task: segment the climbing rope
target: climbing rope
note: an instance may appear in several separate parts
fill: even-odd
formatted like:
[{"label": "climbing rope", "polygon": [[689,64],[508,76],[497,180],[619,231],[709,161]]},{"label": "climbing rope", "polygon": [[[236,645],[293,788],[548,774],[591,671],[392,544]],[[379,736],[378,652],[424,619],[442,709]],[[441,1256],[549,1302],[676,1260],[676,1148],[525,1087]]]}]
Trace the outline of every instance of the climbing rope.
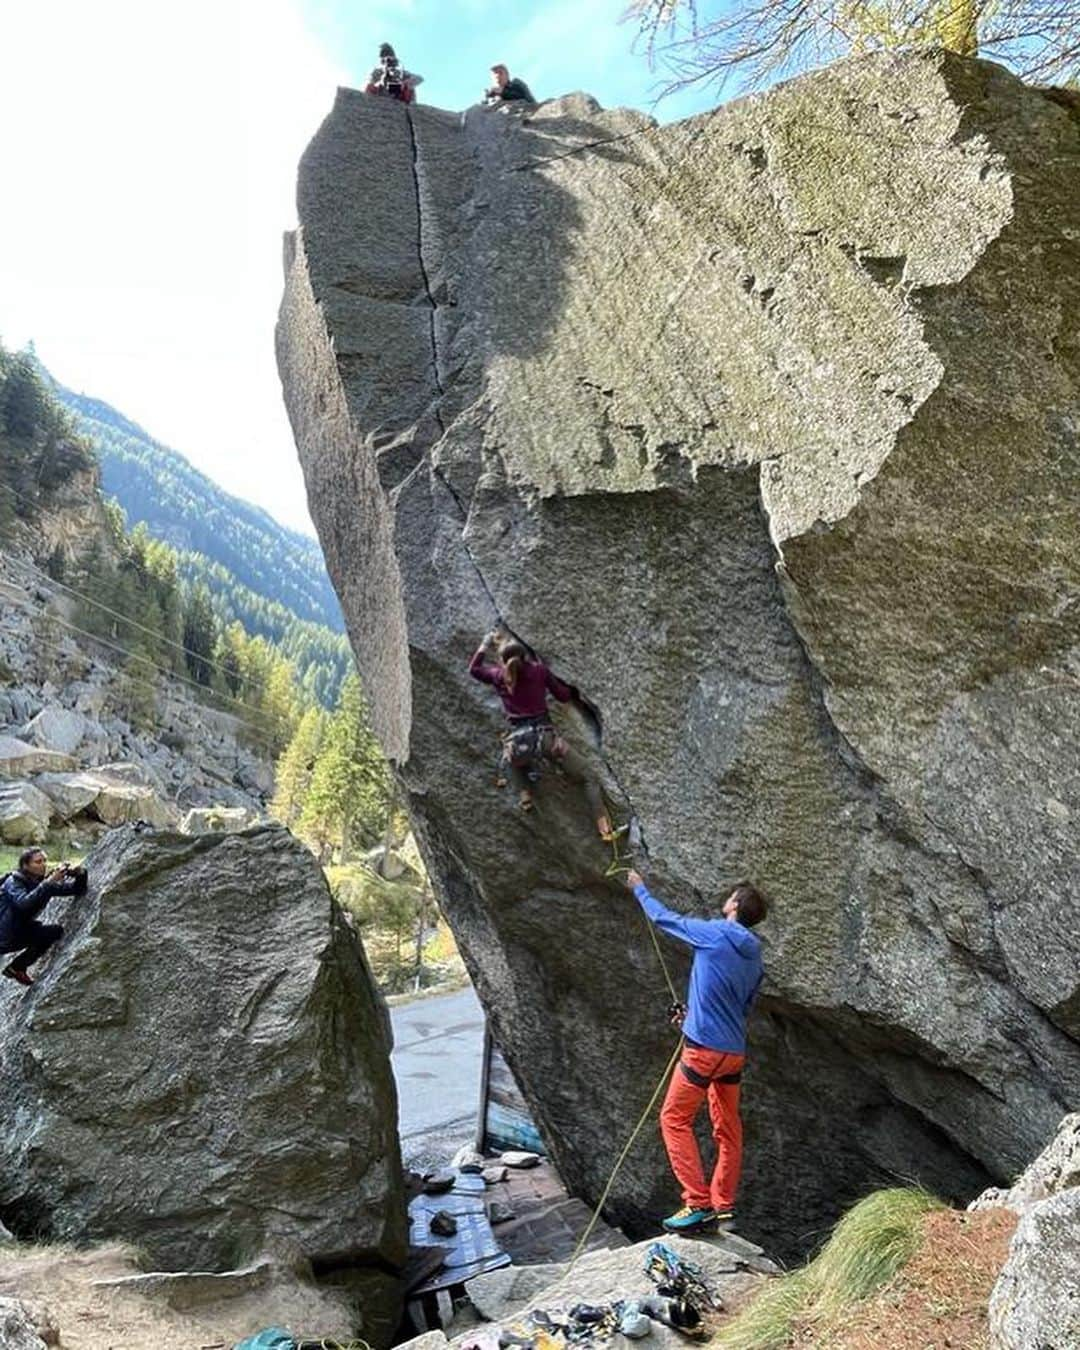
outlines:
[{"label": "climbing rope", "polygon": [[[612,861],[605,870],[605,877],[611,878],[628,874],[631,869],[629,865],[633,860],[629,854],[621,854],[620,849],[620,835],[616,832],[611,836]],[[672,1005],[680,1002],[653,925],[642,910],[642,917],[648,931],[671,997]]]}]

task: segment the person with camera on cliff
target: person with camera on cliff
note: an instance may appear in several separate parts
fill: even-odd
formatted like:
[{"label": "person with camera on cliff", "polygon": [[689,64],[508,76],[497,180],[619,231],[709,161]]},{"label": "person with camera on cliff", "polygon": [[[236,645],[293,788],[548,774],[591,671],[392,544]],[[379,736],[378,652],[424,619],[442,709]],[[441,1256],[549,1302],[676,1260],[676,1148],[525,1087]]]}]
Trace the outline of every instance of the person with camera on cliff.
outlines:
[{"label": "person with camera on cliff", "polygon": [[17,869],[4,877],[0,883],[0,952],[17,954],[0,974],[25,986],[34,984],[28,969],[64,934],[62,925],[39,922],[38,916],[53,898],[82,896],[86,894],[88,882],[86,868],[65,862],[50,870],[46,854],[41,848],[31,847],[21,853]]},{"label": "person with camera on cliff", "polygon": [[388,43],[382,43],[379,52],[379,65],[373,69],[364,90],[366,94],[393,98],[407,104],[414,102],[416,87],[423,82],[423,77],[408,71],[402,67],[392,46]]}]

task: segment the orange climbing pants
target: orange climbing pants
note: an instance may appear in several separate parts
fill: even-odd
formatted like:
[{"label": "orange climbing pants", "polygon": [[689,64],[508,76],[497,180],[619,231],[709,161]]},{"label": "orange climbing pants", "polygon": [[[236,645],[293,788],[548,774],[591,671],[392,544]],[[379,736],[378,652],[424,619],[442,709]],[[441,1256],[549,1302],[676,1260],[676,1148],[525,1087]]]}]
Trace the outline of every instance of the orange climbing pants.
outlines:
[{"label": "orange climbing pants", "polygon": [[[681,1186],[684,1203],[691,1208],[733,1209],[740,1176],[742,1160],[742,1127],[739,1112],[740,1078],[745,1056],[686,1044],[674,1072],[660,1113],[661,1132],[672,1169]],[[694,1132],[694,1121],[706,1096],[717,1150],[717,1160],[710,1184],[706,1183],[702,1160]]]}]

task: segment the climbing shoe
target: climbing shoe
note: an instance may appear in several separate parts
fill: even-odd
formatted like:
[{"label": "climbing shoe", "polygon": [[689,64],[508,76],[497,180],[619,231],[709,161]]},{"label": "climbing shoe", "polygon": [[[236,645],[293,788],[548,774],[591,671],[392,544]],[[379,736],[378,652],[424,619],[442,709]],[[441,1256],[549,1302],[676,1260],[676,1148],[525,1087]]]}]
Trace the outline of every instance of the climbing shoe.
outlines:
[{"label": "climbing shoe", "polygon": [[26,970],[10,965],[3,969],[1,973],[5,976],[25,986],[31,986],[34,982],[32,978]]},{"label": "climbing shoe", "polygon": [[731,1209],[717,1209],[714,1213],[714,1221],[718,1227],[730,1228],[734,1224],[735,1218],[735,1212]]},{"label": "climbing shoe", "polygon": [[716,1218],[716,1211],[711,1208],[694,1208],[686,1206],[662,1221],[662,1225],[666,1230],[676,1232],[691,1230],[712,1224]]}]

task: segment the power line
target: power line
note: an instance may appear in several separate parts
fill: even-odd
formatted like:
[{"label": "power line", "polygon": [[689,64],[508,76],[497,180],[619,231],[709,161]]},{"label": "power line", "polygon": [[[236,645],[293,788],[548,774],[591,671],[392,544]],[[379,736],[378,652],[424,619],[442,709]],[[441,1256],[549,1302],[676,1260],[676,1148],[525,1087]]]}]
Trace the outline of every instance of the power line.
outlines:
[{"label": "power line", "polygon": [[[257,687],[257,682],[250,677],[245,677],[209,657],[195,651],[119,612],[71,586],[52,577],[34,564],[17,558],[0,550],[1,554],[17,565],[29,568],[49,583],[100,609],[121,621],[129,624],[159,641],[168,645],[221,673],[227,679],[235,679],[239,684]],[[13,488],[10,484],[0,482],[0,487],[29,504],[39,508],[44,504]],[[280,643],[263,638],[269,645],[277,649],[282,659],[291,660],[283,651]],[[331,665],[336,670],[337,663],[331,657]],[[256,640],[244,629],[249,640]],[[246,707],[241,700],[233,700]]]},{"label": "power line", "polygon": [[[102,664],[118,678],[149,690],[157,696],[163,692],[159,684],[132,674],[104,660]],[[252,732],[252,742],[263,745],[272,752],[275,747],[274,742],[267,738],[267,734],[255,724],[236,718],[235,720]],[[36,645],[49,645],[55,653],[63,652],[60,636],[50,634],[49,637],[36,639]],[[103,641],[95,635],[91,635],[96,643]],[[207,711],[223,711],[208,706]],[[163,669],[148,662],[154,670]],[[168,678],[175,678],[170,672],[165,672]],[[235,718],[235,714],[226,714]]]},{"label": "power line", "polygon": [[[51,584],[77,597],[173,648],[219,671],[227,677],[237,678],[240,683],[253,684],[251,678],[246,679],[209,657],[205,656],[117,611],[84,593],[52,577],[34,564],[15,558],[12,554],[3,553],[13,563],[31,569]],[[0,485],[24,500],[31,501],[6,484]]]},{"label": "power line", "polygon": [[[148,666],[166,678],[189,686],[204,696],[208,695],[235,703],[248,712],[252,711],[249,706],[230,696],[216,691],[153,661],[144,653],[137,653],[110,640],[72,623],[59,615],[53,614],[49,619],[73,632],[117,652],[122,656],[144,660]],[[271,747],[276,746],[276,740],[257,724],[230,712],[226,712],[254,733],[255,737]],[[14,561],[11,556],[0,550],[0,557]],[[125,671],[122,676],[134,680],[138,678]],[[160,692],[157,687],[141,681],[156,692]],[[44,613],[43,607],[38,613]]]}]

